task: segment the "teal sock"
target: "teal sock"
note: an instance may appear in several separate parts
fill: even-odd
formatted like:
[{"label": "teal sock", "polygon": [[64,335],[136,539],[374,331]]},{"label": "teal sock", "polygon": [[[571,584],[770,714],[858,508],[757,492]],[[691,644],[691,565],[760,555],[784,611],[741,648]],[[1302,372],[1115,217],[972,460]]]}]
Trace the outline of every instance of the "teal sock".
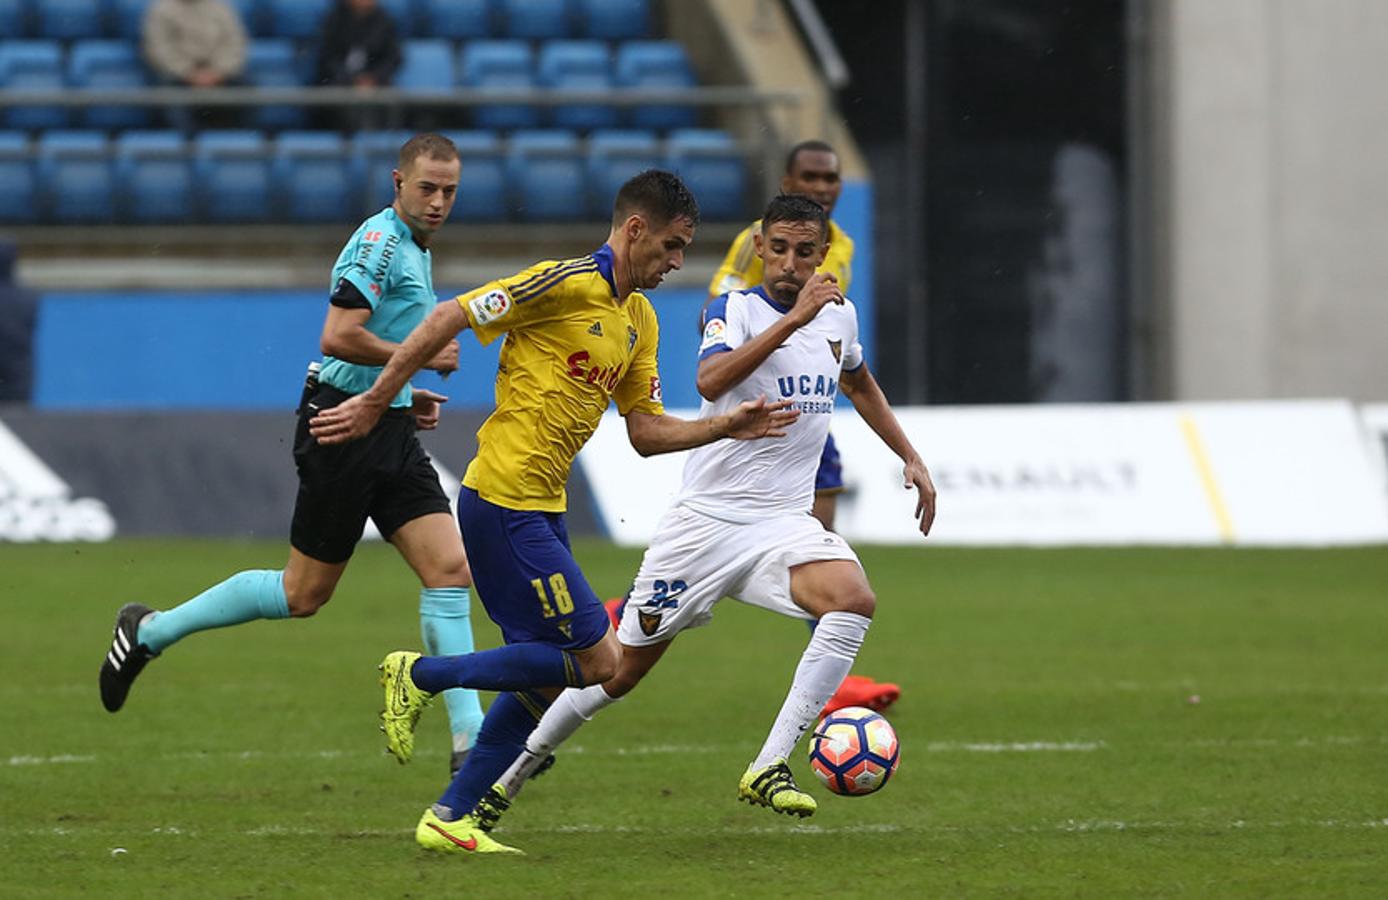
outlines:
[{"label": "teal sock", "polygon": [[[420,593],[420,612],[421,628],[426,654],[432,656],[451,656],[472,653],[475,649],[470,620],[470,591],[466,588],[452,587],[448,588],[423,588]],[[454,751],[470,750],[474,743],[484,717],[477,691],[469,688],[452,688],[443,693],[448,712]]]},{"label": "teal sock", "polygon": [[283,571],[251,570],[238,573],[189,600],[169,610],[156,613],[140,624],[137,639],[155,654],[188,635],[200,631],[233,625],[257,619],[281,619],[290,616],[283,584]]}]

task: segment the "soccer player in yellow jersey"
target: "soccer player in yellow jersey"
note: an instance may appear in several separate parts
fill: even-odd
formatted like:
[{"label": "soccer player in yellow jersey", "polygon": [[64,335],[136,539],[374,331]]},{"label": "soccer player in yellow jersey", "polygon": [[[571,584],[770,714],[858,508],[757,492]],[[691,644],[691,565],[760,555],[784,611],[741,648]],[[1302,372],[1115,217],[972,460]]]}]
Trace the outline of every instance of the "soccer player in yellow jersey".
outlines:
[{"label": "soccer player in yellow jersey", "polygon": [[[804,194],[819,204],[831,216],[842,189],[838,156],[832,147],[823,141],[810,140],[796,144],[788,153],[781,185],[783,194]],[[735,238],[709,287],[710,301],[728,292],[751,289],[763,283],[763,263],[754,245],[754,235],[761,233],[761,223],[758,219]],[[837,497],[844,489],[840,459],[832,434],[826,440],[816,477],[813,513],[828,531],[834,528]],[[826,711],[857,704],[883,710],[899,698],[900,690],[896,684],[877,682],[869,677],[849,674],[826,707]],[[816,271],[834,275],[843,294],[850,295],[854,242],[831,218],[829,222],[828,248],[823,262]]]},{"label": "soccer player in yellow jersey", "polygon": [[786,400],[745,402],[726,415],[689,422],[664,414],[656,357],[658,334],[655,312],[641,291],[657,287],[667,273],[680,267],[698,220],[697,202],[676,175],[650,169],[632,178],[618,191],[608,242],[592,254],[560,262],[545,262],[440,304],[400,347],[370,389],[316,416],[310,431],[323,444],[339,444],[367,434],[402,384],[459,332],[471,329],[484,345],[505,334],[498,367],[495,410],[478,432],[478,453],[467,469],[458,503],[459,521],[483,605],[502,631],[506,646],[461,656],[422,658],[416,653],[392,652],[382,665],[386,702],[383,725],[391,752],[404,762],[412,752],[414,724],[429,696],[447,688],[464,687],[502,691],[488,711],[471,754],[437,804],[423,812],[415,838],[428,849],[461,852],[507,852],[469,811],[514,759],[552,699],[562,689],[603,683],[615,673],[622,652],[602,605],[572,558],[564,520],[565,485],[574,456],[595,430],[609,402],[615,401],[635,450],[644,455],[688,449],[724,438],[778,437],[799,416]]}]

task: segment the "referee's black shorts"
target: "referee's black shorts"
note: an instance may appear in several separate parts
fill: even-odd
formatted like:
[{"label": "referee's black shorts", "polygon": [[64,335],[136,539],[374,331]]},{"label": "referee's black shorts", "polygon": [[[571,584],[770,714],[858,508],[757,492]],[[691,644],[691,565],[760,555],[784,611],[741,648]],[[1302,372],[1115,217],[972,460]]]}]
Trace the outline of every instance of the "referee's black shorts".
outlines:
[{"label": "referee's black shorts", "polygon": [[319,410],[334,407],[351,395],[327,385],[320,385],[299,413],[293,452],[300,481],[291,527],[291,545],[309,557],[329,564],[348,561],[360,539],[368,516],[387,540],[405,523],[430,513],[450,513],[450,505],[427,455],[416,438],[414,418],[404,409],[389,409],[368,436],[345,444],[326,446],[318,444],[308,431],[308,420]]}]

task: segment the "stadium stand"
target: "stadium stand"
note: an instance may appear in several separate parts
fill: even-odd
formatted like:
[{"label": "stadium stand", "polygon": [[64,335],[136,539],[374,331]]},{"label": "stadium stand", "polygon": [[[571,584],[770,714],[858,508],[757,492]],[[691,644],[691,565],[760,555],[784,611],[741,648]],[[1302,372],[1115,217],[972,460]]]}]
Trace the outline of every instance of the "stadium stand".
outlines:
[{"label": "stadium stand", "polygon": [[0,0],[0,35],[7,36],[19,36],[25,33],[26,28],[25,19],[25,10],[21,0]]},{"label": "stadium stand", "polygon": [[407,130],[394,131],[369,131],[359,133],[352,138],[350,149],[350,171],[353,183],[361,186],[364,193],[363,209],[374,211],[390,204],[393,198],[392,171],[397,163],[400,148],[414,133]]},{"label": "stadium stand", "polygon": [[119,209],[123,218],[140,223],[174,223],[188,221],[194,214],[192,174],[185,141],[179,132],[171,130],[154,131],[127,131],[115,139],[115,175],[120,192]]},{"label": "stadium stand", "polygon": [[[613,84],[610,55],[606,43],[595,40],[554,40],[543,44],[537,63],[537,81],[541,87],[558,89],[604,91],[610,90]],[[584,131],[614,127],[619,123],[616,107],[600,104],[567,104],[551,109],[550,122],[554,127]]]},{"label": "stadium stand", "polygon": [[[252,86],[268,88],[299,87],[308,82],[306,64],[300,56],[294,42],[284,38],[259,38],[249,41],[247,53],[246,80]],[[250,114],[249,124],[266,129],[293,129],[305,127],[306,117],[304,110],[297,106],[276,104],[256,107]]]},{"label": "stadium stand", "polygon": [[[533,50],[527,42],[510,40],[479,40],[466,43],[459,53],[459,84],[464,87],[487,91],[508,91],[535,87]],[[475,108],[472,121],[476,127],[502,130],[534,128],[539,125],[540,117],[535,107],[529,105],[489,104]]]},{"label": "stadium stand", "polygon": [[499,222],[508,219],[507,184],[503,143],[495,132],[482,130],[461,132],[449,132],[447,136],[454,141],[459,150],[462,164],[460,182],[454,215],[464,222]]},{"label": "stadium stand", "polygon": [[586,37],[610,41],[628,40],[644,38],[649,35],[651,18],[649,0],[577,0],[578,19],[581,24],[581,33]]},{"label": "stadium stand", "polygon": [[52,130],[44,133],[37,142],[37,179],[44,195],[42,205],[53,222],[90,224],[110,222],[115,218],[115,184],[111,170],[109,141],[102,132],[82,130]]},{"label": "stadium stand", "polygon": [[491,0],[417,0],[417,13],[420,26],[420,33],[451,40],[468,40],[488,37],[493,33]]},{"label": "stadium stand", "polygon": [[565,38],[571,35],[570,11],[568,0],[497,0],[502,23],[502,34],[509,38],[532,40],[544,40]]},{"label": "stadium stand", "polygon": [[512,135],[509,146],[506,167],[515,212],[519,220],[529,222],[552,221],[574,221],[586,218],[584,171],[578,138],[571,132],[560,130],[519,131]]},{"label": "stadium stand", "polygon": [[194,139],[194,172],[200,193],[199,204],[202,217],[208,221],[223,223],[265,221],[271,212],[271,193],[267,141],[260,132],[249,130],[203,132]]},{"label": "stadium stand", "polygon": [[666,166],[682,176],[699,200],[701,211],[710,219],[731,219],[746,207],[746,186],[743,163],[738,148],[730,135],[722,131],[706,129],[683,129],[672,132],[667,143]]},{"label": "stadium stand", "polygon": [[444,92],[452,88],[456,82],[453,47],[451,42],[443,39],[412,39],[404,42],[403,61],[395,76],[395,86],[407,90],[426,92]]},{"label": "stadium stand", "polygon": [[[116,39],[86,39],[73,42],[69,52],[67,68],[67,85],[79,89],[101,88],[105,89],[146,87],[149,81],[134,43]],[[149,109],[141,107],[94,105],[81,111],[81,124],[88,128],[109,129],[147,128],[151,117]]]},{"label": "stadium stand", "polygon": [[[151,0],[0,0],[0,221],[19,224],[40,222],[233,223],[272,221],[282,215],[292,222],[346,222],[389,203],[395,153],[411,132],[403,127],[472,127],[452,132],[465,159],[456,216],[469,222],[562,221],[605,217],[616,185],[639,169],[662,164],[681,165],[698,185],[706,216],[743,219],[747,179],[742,149],[729,134],[701,129],[697,107],[677,104],[499,102],[476,104],[467,109],[402,104],[362,119],[322,117],[302,103],[260,104],[233,118],[234,130],[197,130],[174,118],[183,133],[158,130],[168,117],[160,105],[6,105],[3,95],[35,91],[139,90],[154,85],[140,52],[141,20]],[[667,91],[698,87],[688,56],[676,41],[651,39],[655,24],[650,0],[381,0],[407,40],[396,89],[442,96],[459,87],[482,92],[648,89]],[[250,33],[246,86],[267,89],[311,89],[312,46],[330,0],[231,0]],[[77,180],[61,189],[61,202],[35,214],[35,204],[53,200],[39,186],[54,171]],[[334,125],[344,130],[307,131]]]},{"label": "stadium stand", "polygon": [[[0,90],[7,92],[21,92],[27,90],[55,90],[63,87],[64,81],[62,48],[56,41],[36,40],[0,41]],[[59,129],[67,126],[69,119],[68,111],[63,107],[25,106],[5,108],[0,116],[0,126],[19,129]]]},{"label": "stadium stand", "polygon": [[[320,24],[333,0],[265,0],[264,12],[270,32],[273,36],[303,40],[310,40],[318,35]],[[254,34],[257,30],[250,24],[252,20],[245,12],[247,4],[253,8],[257,5],[256,0],[239,0],[243,10],[243,20]]]},{"label": "stadium stand", "polygon": [[0,132],[0,222],[15,224],[31,224],[36,217],[35,190],[34,176],[27,133],[15,131]]},{"label": "stadium stand", "polygon": [[615,130],[594,132],[588,140],[587,174],[589,187],[590,214],[598,219],[609,214],[618,189],[630,177],[646,169],[659,167],[664,164],[659,141],[652,133],[644,131]]},{"label": "stadium stand", "polygon": [[67,41],[100,35],[93,33],[93,27],[99,28],[104,19],[104,0],[43,0],[32,4],[32,15],[35,37]]},{"label": "stadium stand", "polygon": [[[695,87],[696,83],[691,66],[682,46],[672,41],[659,40],[655,41],[631,41],[621,44],[617,52],[616,83],[619,87],[655,89],[678,89]],[[689,107],[662,105],[637,106],[632,110],[630,123],[633,127],[660,130],[694,127],[697,123],[696,111]]]},{"label": "stadium stand", "polygon": [[271,174],[275,190],[278,219],[292,223],[343,221],[352,217],[360,210],[360,198],[353,189],[348,172],[347,144],[338,134],[330,132],[285,132],[279,136],[274,145]]}]

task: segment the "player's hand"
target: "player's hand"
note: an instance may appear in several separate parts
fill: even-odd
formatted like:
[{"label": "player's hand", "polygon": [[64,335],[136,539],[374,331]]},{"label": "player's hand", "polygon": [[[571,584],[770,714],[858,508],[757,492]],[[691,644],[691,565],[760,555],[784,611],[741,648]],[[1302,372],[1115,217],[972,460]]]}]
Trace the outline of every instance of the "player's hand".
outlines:
[{"label": "player's hand", "polygon": [[903,470],[905,479],[904,486],[907,489],[915,488],[919,494],[915,515],[919,523],[920,530],[923,535],[929,535],[936,513],[936,490],[928,471],[921,460],[915,459],[908,463]]},{"label": "player's hand", "polygon": [[445,396],[426,389],[416,388],[413,391],[413,400],[411,410],[418,430],[433,430],[437,428],[441,415],[441,405],[449,399]]},{"label": "player's hand", "polygon": [[791,407],[791,400],[784,399],[768,404],[764,394],[755,401],[745,401],[729,414],[729,424],[727,436],[739,440],[746,440],[764,437],[785,437],[785,429],[799,418],[800,410]]},{"label": "player's hand", "polygon": [[385,406],[367,402],[364,395],[356,395],[336,406],[320,412],[309,421],[310,434],[321,444],[328,445],[341,444],[364,437],[372,430],[385,410]]},{"label": "player's hand", "polygon": [[813,320],[824,306],[831,302],[839,304],[844,303],[844,296],[835,276],[826,272],[817,272],[808,279],[798,294],[795,303],[790,312],[795,317],[798,324],[803,326]]},{"label": "player's hand", "polygon": [[456,339],[452,339],[431,359],[423,367],[434,371],[446,376],[459,368],[459,359],[460,345]]}]

